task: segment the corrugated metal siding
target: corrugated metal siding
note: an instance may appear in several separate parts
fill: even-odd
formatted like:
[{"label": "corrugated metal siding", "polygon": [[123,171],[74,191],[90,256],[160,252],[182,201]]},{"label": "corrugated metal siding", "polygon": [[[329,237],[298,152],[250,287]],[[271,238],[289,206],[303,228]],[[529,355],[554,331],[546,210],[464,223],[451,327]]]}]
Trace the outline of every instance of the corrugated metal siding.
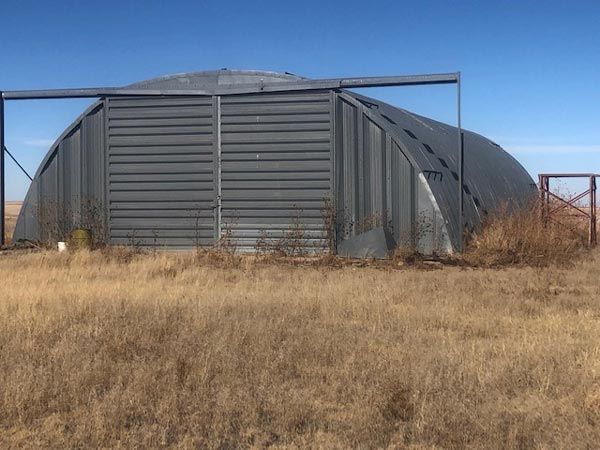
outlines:
[{"label": "corrugated metal siding", "polygon": [[385,186],[386,181],[385,176],[385,146],[386,136],[384,131],[367,117],[362,115],[364,141],[362,147],[362,161],[363,199],[362,197],[363,209],[362,214],[363,228],[367,228],[372,225],[387,224],[387,206],[385,200],[385,195],[386,191]]},{"label": "corrugated metal siding", "polygon": [[222,234],[227,232],[237,247],[243,250],[253,249],[258,241],[268,241],[268,245],[281,245],[292,230],[296,230],[301,246],[310,248],[321,247],[326,244],[325,239],[323,213],[324,199],[331,197],[332,140],[331,135],[331,106],[329,93],[256,95],[221,97],[221,132]]},{"label": "corrugated metal siding", "polygon": [[81,174],[80,141],[81,136],[79,127],[76,127],[69,135],[60,142],[57,155],[58,161],[58,210],[60,225],[62,231],[66,236],[73,228],[81,226]]},{"label": "corrugated metal siding", "polygon": [[[443,218],[442,225],[446,228],[453,245],[457,245],[461,234],[457,216],[458,204],[457,131],[455,127],[400,109],[380,101],[354,93],[347,92],[341,95],[349,96],[369,105],[368,112],[386,122],[386,130],[397,140],[413,165],[423,173]],[[536,191],[535,183],[521,165],[511,155],[481,135],[464,130],[464,215],[466,228],[471,229],[477,228],[485,216],[504,202],[510,202],[513,206],[524,205]]]},{"label": "corrugated metal siding", "polygon": [[338,97],[336,108],[336,193],[337,200],[336,205],[337,228],[336,233],[340,240],[354,234],[354,230],[359,219],[359,178],[359,174],[358,167],[359,163],[358,148],[358,112],[356,106]]},{"label": "corrugated metal siding", "polygon": [[104,240],[106,236],[106,217],[105,202],[106,186],[105,175],[106,169],[105,164],[106,156],[104,142],[104,107],[101,105],[84,117],[81,123],[81,149],[82,171],[81,213],[83,221],[93,228],[98,238]]},{"label": "corrugated metal siding", "polygon": [[112,244],[136,244],[150,246],[188,247],[195,245],[208,245],[214,243],[215,223],[214,215],[215,199],[214,116],[212,98],[110,98],[108,102],[108,133],[109,141],[108,164],[109,234]]},{"label": "corrugated metal siding", "polygon": [[380,226],[388,227],[399,245],[412,246],[416,244],[415,225],[415,214],[417,206],[417,184],[414,168],[398,144],[385,129],[368,115],[364,106],[343,94],[337,96],[336,144],[337,228],[338,240],[342,240]]},{"label": "corrugated metal siding", "polygon": [[62,236],[58,236],[59,218],[58,187],[58,159],[55,154],[47,163],[40,176],[38,186],[39,191],[37,196],[39,203],[36,213],[38,217],[40,232],[39,239],[44,241],[49,240],[62,239]]},{"label": "corrugated metal siding", "polygon": [[[15,230],[14,239],[45,240],[66,240],[73,228],[81,226],[92,229],[97,240],[101,240],[104,227],[104,140],[103,131],[104,127],[102,103],[97,102],[79,117],[61,136],[49,151],[36,175],[27,195]],[[95,208],[99,216],[94,222],[87,216],[89,197],[94,199]]]},{"label": "corrugated metal siding", "polygon": [[34,178],[25,198],[13,233],[12,241],[13,243],[20,239],[26,239],[35,240],[39,239],[39,224],[37,206],[38,208],[38,201],[37,197],[39,192],[39,186],[38,188],[39,179]]},{"label": "corrugated metal siding", "polygon": [[389,168],[389,174],[386,181],[389,187],[390,193],[388,201],[388,209],[391,221],[391,229],[395,239],[399,246],[406,247],[411,247],[416,243],[415,228],[415,207],[416,203],[415,194],[415,170],[396,142],[388,137],[389,144],[386,148],[388,153],[387,159],[390,163]]}]

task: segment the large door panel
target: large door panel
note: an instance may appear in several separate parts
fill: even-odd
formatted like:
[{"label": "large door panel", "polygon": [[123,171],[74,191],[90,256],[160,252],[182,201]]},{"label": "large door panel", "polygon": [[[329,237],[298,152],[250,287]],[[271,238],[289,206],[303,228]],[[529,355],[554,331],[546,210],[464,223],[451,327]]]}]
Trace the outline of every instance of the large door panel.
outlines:
[{"label": "large door panel", "polygon": [[331,97],[329,93],[274,94],[246,95],[222,97],[220,106],[221,148],[221,234],[229,236],[240,250],[253,251],[257,242],[266,240],[271,245],[285,244],[286,239],[300,237],[293,245],[301,245],[307,250],[322,250],[327,243],[324,222],[324,200],[331,197],[332,152],[331,119]]},{"label": "large door panel", "polygon": [[109,235],[111,244],[127,244],[168,247],[190,247],[196,245],[212,245],[215,240],[215,214],[216,196],[215,181],[214,108],[212,98],[197,97],[193,98],[112,98],[107,101],[108,170]]}]

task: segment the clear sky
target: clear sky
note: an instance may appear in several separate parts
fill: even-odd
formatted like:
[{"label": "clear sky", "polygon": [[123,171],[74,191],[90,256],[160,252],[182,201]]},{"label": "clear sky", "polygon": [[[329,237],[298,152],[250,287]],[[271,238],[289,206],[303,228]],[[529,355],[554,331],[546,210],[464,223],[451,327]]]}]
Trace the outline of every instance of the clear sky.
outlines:
[{"label": "clear sky", "polygon": [[[491,138],[511,152],[533,176],[542,171],[600,171],[600,2],[596,1],[365,1],[168,1],[50,1],[0,0],[0,90],[72,87],[117,86],[170,73],[228,68],[286,71],[312,78],[383,75],[461,71],[463,79],[463,126]],[[31,173],[35,172],[50,145],[92,100],[7,101],[6,139],[8,147]],[[456,123],[454,92],[453,86],[370,89],[365,94],[452,124]],[[7,199],[23,199],[29,182],[7,158]]]}]

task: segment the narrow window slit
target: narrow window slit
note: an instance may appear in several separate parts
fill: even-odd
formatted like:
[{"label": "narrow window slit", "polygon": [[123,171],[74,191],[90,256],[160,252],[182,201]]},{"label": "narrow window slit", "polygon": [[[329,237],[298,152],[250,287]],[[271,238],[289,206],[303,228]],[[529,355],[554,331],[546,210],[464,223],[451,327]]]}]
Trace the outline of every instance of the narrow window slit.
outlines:
[{"label": "narrow window slit", "polygon": [[433,150],[428,144],[424,143],[422,144],[425,149],[431,154],[435,154],[435,152]]},{"label": "narrow window slit", "polygon": [[411,131],[407,129],[403,129],[405,133],[411,137],[411,138],[416,139],[417,139],[416,135]]},{"label": "narrow window slit", "polygon": [[389,122],[393,124],[396,124],[396,122],[391,119],[391,118],[384,114],[381,114],[383,118],[387,120]]}]

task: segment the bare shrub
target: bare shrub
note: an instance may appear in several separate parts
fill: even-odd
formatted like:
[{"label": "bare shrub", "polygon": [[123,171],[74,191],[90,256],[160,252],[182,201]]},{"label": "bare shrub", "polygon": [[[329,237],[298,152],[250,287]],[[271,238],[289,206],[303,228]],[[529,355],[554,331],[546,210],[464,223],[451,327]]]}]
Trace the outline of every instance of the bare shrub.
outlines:
[{"label": "bare shrub", "polygon": [[309,234],[303,219],[303,209],[295,207],[294,212],[291,216],[289,226],[281,231],[280,236],[274,237],[264,229],[261,230],[258,238],[255,243],[255,252],[258,257],[272,261],[281,257],[303,257],[309,255],[312,251],[321,249],[319,245],[312,245]]},{"label": "bare shrub", "polygon": [[388,213],[386,209],[382,212],[375,212],[360,219],[357,224],[355,228],[355,233],[360,234],[369,231],[375,228],[386,226],[386,227],[390,228],[392,224],[388,219]]},{"label": "bare shrub", "polygon": [[295,212],[292,216],[290,226],[285,230],[280,238],[274,242],[274,246],[273,250],[277,253],[287,256],[305,256],[307,253],[308,241],[305,224],[303,223],[302,216],[302,209],[296,208]]},{"label": "bare shrub", "polygon": [[80,205],[73,211],[69,205],[49,200],[45,200],[39,204],[36,211],[39,229],[39,243],[48,248],[55,248],[57,241],[68,241],[71,233],[75,229],[80,228],[90,230],[92,237],[92,248],[98,248],[104,246],[107,242],[106,209],[98,200],[89,198],[82,198]]},{"label": "bare shrub", "polygon": [[91,231],[92,239],[92,248],[99,248],[105,246],[107,243],[106,208],[97,199],[89,198],[83,198],[81,204],[81,212],[78,221],[75,222],[73,228],[83,228]]},{"label": "bare shrub", "polygon": [[38,220],[40,244],[49,248],[54,248],[57,242],[66,240],[72,228],[71,221],[72,213],[63,206],[54,201],[47,200],[39,204],[36,212]]},{"label": "bare shrub", "polygon": [[469,239],[467,250],[464,257],[467,262],[477,265],[492,266],[518,264],[537,266],[543,266],[553,263],[566,263],[571,262],[574,256],[585,247],[585,236],[581,233],[565,224],[543,218],[540,203],[536,200],[529,203],[524,207],[512,211],[506,204],[490,214],[483,224],[480,231],[474,233]]},{"label": "bare shrub", "polygon": [[390,258],[393,264],[400,265],[412,265],[423,260],[423,256],[412,246],[398,246],[392,253]]},{"label": "bare shrub", "polygon": [[221,232],[220,236],[215,245],[215,250],[229,254],[234,255],[237,251],[237,245],[235,237],[234,229],[239,219],[235,218],[228,221],[223,221]]},{"label": "bare shrub", "polygon": [[325,234],[325,239],[327,248],[330,254],[334,254],[336,249],[336,227],[337,215],[334,203],[330,197],[325,197],[323,200],[323,204],[321,210],[321,214],[323,222]]}]

